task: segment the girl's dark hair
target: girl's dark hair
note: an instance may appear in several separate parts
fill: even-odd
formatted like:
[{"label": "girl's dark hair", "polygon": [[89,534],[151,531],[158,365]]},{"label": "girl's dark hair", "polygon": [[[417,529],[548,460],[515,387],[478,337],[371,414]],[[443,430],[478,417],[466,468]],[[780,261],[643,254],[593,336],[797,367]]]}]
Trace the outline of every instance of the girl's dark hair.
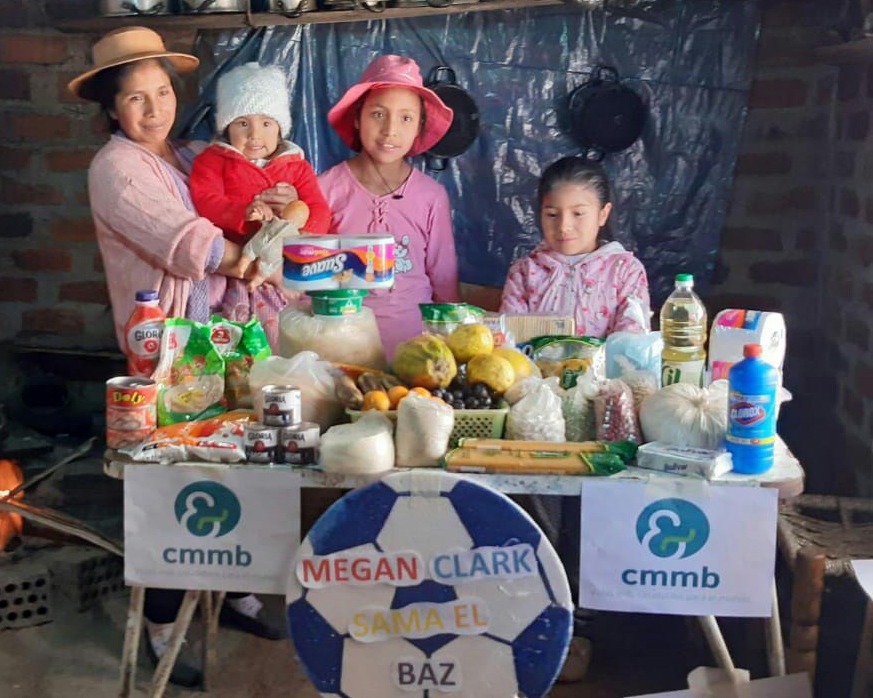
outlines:
[{"label": "girl's dark hair", "polygon": [[[111,130],[114,131],[119,128],[119,123],[109,113],[115,106],[115,98],[119,94],[122,82],[140,61],[134,61],[102,70],[92,78],[87,88],[88,97],[99,103],[109,123]],[[177,70],[171,61],[163,56],[147,60],[153,60],[157,62],[169,78],[174,92],[178,95],[180,91],[181,83]]]},{"label": "girl's dark hair", "polygon": [[584,186],[594,191],[598,198],[601,207],[611,202],[611,192],[607,174],[600,163],[576,156],[569,156],[560,159],[548,166],[541,176],[538,187],[538,202],[541,208],[545,196],[559,186],[566,184],[575,184]]}]

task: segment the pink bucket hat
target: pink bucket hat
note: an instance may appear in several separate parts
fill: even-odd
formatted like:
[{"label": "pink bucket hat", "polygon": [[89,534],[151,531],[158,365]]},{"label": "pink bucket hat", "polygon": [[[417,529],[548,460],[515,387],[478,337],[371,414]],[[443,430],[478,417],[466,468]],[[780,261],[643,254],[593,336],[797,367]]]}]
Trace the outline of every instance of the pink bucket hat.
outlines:
[{"label": "pink bucket hat", "polygon": [[407,88],[417,93],[423,100],[425,115],[425,122],[422,130],[417,137],[408,155],[413,156],[428,151],[441,140],[452,124],[453,112],[433,91],[424,86],[419,67],[414,60],[396,55],[383,55],[373,60],[362,74],[359,82],[351,87],[328,113],[328,121],[345,143],[354,150],[361,149],[355,124],[356,115],[356,106],[368,91],[385,88],[398,87]]}]

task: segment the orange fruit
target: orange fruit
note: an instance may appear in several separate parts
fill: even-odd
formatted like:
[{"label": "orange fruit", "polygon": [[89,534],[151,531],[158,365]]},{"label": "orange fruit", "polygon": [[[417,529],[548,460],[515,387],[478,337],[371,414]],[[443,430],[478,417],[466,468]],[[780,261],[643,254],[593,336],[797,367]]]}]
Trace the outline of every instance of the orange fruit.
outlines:
[{"label": "orange fruit", "polygon": [[362,411],[372,410],[387,411],[391,408],[391,402],[387,393],[382,390],[373,390],[364,394],[362,406]]},{"label": "orange fruit", "polygon": [[390,403],[390,409],[396,409],[400,401],[409,394],[409,390],[406,386],[398,385],[389,389],[387,393]]},{"label": "orange fruit", "polygon": [[423,387],[418,386],[411,389],[410,392],[415,393],[421,396],[426,397],[432,397],[431,392],[427,389]]}]

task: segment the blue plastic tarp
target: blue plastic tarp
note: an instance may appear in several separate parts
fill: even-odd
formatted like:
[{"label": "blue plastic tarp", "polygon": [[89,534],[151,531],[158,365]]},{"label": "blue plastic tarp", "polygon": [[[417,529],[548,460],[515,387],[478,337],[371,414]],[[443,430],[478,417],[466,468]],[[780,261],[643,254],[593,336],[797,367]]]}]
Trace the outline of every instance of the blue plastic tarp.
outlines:
[{"label": "blue plastic tarp", "polygon": [[573,88],[587,81],[596,65],[613,66],[623,83],[641,95],[648,112],[642,137],[624,152],[607,155],[604,162],[613,182],[615,211],[611,224],[612,236],[634,251],[646,266],[656,308],[672,289],[674,273],[691,272],[704,292],[714,266],[730,195],[735,160],[744,120],[761,11],[757,0],[642,0],[606,3],[606,9],[588,9],[575,5],[412,18],[336,24],[309,24],[253,30],[200,33],[196,49],[204,64],[201,102],[187,114],[187,134],[209,139],[211,135],[207,106],[213,100],[215,77],[229,68],[249,60],[284,66],[292,96],[292,139],[303,147],[317,173],[352,155],[326,122],[326,113],[376,55],[393,52],[415,58],[425,75],[436,65],[449,65],[480,108],[481,133],[470,149],[433,176],[446,187],[452,204],[462,282],[502,287],[510,262],[531,250],[541,238],[536,200],[536,182],[545,166],[562,156],[582,152],[568,130],[567,98]]}]

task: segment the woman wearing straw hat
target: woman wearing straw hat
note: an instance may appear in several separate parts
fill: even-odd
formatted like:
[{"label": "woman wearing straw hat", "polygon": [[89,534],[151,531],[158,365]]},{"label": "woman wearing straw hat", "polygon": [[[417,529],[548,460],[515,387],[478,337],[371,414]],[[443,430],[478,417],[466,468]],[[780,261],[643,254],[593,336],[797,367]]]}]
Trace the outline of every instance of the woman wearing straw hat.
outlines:
[{"label": "woman wearing straw hat", "polygon": [[[90,166],[88,186],[93,219],[104,263],[119,345],[124,346],[123,327],[133,310],[136,290],[158,289],[161,305],[167,316],[184,317],[202,322],[209,320],[210,297],[217,301],[223,291],[224,275],[230,276],[241,251],[237,245],[223,239],[221,229],[196,214],[189,191],[188,176],[196,152],[190,145],[169,139],[175,121],[177,74],[195,71],[199,62],[195,56],[166,50],[160,35],[145,27],[127,27],[108,33],[92,47],[94,67],[71,81],[67,87],[74,95],[100,103],[113,131],[108,143],[97,153]],[[279,185],[261,196],[278,212],[293,198],[293,188]]]},{"label": "woman wearing straw hat", "polygon": [[[210,318],[210,299],[219,300],[226,275],[231,275],[240,254],[240,247],[224,239],[220,228],[195,213],[188,187],[188,175],[195,152],[188,145],[172,141],[169,134],[175,122],[177,74],[195,71],[199,62],[195,56],[167,50],[159,34],[145,27],[128,27],[109,32],[94,45],[92,52],[94,67],[71,81],[67,87],[73,94],[100,104],[112,127],[111,139],[95,156],[89,168],[88,188],[93,219],[104,264],[118,342],[125,347],[123,328],[134,307],[135,292],[141,289],[158,289],[161,307],[167,315],[205,322]],[[175,590],[149,590],[146,597],[147,650],[154,662],[166,649],[183,592]],[[230,595],[221,615],[224,622],[261,636],[276,639],[284,635],[284,623],[271,624],[262,612],[262,604],[254,595]],[[201,672],[178,661],[170,680],[190,687],[201,682]],[[278,187],[261,196],[280,211],[294,195]]]}]

